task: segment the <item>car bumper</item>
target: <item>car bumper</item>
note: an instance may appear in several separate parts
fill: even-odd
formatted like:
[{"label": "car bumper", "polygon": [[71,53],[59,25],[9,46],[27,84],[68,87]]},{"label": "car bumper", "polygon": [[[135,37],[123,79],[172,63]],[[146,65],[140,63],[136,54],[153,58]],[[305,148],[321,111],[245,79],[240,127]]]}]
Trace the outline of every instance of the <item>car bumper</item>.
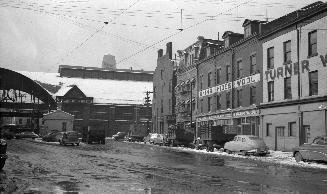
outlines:
[{"label": "car bumper", "polygon": [[269,150],[265,150],[253,149],[254,150],[250,150],[246,152],[254,155],[265,155],[270,153]]}]

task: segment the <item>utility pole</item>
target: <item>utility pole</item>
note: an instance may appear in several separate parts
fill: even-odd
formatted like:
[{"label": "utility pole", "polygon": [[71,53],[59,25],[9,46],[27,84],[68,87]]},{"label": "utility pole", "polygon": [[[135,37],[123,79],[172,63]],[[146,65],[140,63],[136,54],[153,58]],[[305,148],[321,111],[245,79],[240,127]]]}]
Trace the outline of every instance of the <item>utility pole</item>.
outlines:
[{"label": "utility pole", "polygon": [[148,115],[147,124],[147,133],[148,133],[150,132],[149,127],[149,122],[151,118],[152,120],[152,114],[149,114],[148,112],[150,105],[151,100],[150,99],[150,93],[154,93],[151,91],[146,91],[145,104],[147,108],[147,117]]}]

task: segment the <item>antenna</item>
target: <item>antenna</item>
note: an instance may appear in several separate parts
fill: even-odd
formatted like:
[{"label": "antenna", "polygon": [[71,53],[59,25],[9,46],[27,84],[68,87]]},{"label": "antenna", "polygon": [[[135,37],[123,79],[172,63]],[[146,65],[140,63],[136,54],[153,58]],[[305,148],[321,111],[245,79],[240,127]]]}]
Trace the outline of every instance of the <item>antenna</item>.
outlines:
[{"label": "antenna", "polygon": [[182,8],[180,14],[181,12],[181,25],[179,29],[177,30],[183,31],[182,17],[182,13],[183,9]]}]

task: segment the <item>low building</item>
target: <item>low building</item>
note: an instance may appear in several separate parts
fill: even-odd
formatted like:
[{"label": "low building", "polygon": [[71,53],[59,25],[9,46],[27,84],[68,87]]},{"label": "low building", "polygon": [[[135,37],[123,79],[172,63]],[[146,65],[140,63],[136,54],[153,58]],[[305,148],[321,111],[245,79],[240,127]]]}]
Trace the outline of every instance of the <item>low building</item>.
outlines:
[{"label": "low building", "polygon": [[262,38],[263,46],[263,102],[260,106],[261,114],[261,126],[260,135],[271,149],[289,151],[294,147],[313,140],[317,135],[327,135],[327,52],[327,35],[326,31],[327,25],[327,3],[316,2],[289,14],[267,23],[270,27]]},{"label": "low building", "polygon": [[74,117],[72,114],[65,112],[61,110],[55,110],[43,115],[42,121],[42,125],[39,136],[40,135],[42,136],[54,131],[73,131]]}]

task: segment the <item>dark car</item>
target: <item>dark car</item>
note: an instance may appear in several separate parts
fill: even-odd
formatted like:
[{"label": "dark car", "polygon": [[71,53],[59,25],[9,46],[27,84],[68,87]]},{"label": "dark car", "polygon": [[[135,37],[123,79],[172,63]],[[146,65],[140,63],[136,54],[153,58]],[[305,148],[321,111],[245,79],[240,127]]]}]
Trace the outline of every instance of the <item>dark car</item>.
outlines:
[{"label": "dark car", "polygon": [[7,124],[9,125],[5,125],[1,127],[1,136],[6,139],[12,139],[14,138],[17,131],[18,126],[14,124]]},{"label": "dark car", "polygon": [[48,142],[59,142],[59,140],[61,136],[60,132],[58,131],[53,131],[55,132],[51,132],[46,135],[42,137],[42,140]]},{"label": "dark car", "polygon": [[40,137],[38,135],[33,132],[23,132],[19,133],[15,135],[16,139],[29,138],[30,138],[34,139]]},{"label": "dark car", "polygon": [[126,134],[125,132],[118,132],[112,136],[113,138],[113,139],[117,140],[121,140],[125,138]]},{"label": "dark car", "polygon": [[4,139],[0,139],[0,170],[4,167],[5,163],[5,162],[8,157],[6,153],[7,147],[7,143]]},{"label": "dark car", "polygon": [[311,161],[320,161],[327,162],[327,136],[319,136],[315,138],[312,143],[306,143],[293,149],[293,155],[295,158],[295,159],[297,162],[310,160]]},{"label": "dark car", "polygon": [[69,131],[67,132],[60,132],[59,142],[61,145],[65,145],[69,144],[74,145],[76,144],[78,146],[80,144],[81,140],[80,136],[81,136],[78,132],[74,131]]}]

